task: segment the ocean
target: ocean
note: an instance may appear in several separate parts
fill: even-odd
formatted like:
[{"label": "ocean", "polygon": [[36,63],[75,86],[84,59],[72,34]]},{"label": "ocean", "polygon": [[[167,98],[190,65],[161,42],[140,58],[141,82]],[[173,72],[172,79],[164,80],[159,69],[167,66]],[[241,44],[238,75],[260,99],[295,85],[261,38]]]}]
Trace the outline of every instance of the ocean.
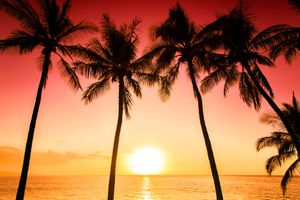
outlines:
[{"label": "ocean", "polygon": [[[118,200],[207,200],[215,200],[215,196],[212,177],[208,176],[118,176],[116,182],[115,199]],[[101,200],[106,200],[108,177],[104,176],[37,176],[33,177],[29,177],[25,197],[26,200]],[[277,176],[220,176],[224,198],[226,200],[300,200],[300,177],[297,177],[289,184],[287,194],[283,197],[280,185],[281,177]],[[0,200],[14,200],[18,182],[18,177],[0,177]]]}]

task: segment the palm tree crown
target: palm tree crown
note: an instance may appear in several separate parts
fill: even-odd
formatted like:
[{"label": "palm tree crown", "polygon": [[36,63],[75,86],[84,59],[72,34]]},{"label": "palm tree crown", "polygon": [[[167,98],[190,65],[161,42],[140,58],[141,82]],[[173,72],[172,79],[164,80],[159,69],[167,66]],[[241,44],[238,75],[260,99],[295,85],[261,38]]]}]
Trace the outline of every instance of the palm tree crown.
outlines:
[{"label": "palm tree crown", "polygon": [[[271,175],[273,171],[277,168],[282,166],[286,161],[293,160],[292,164],[288,168],[283,177],[281,183],[281,187],[283,191],[283,194],[285,194],[287,189],[287,185],[291,180],[294,175],[300,170],[300,161],[297,155],[297,151],[295,147],[295,144],[289,134],[286,130],[280,118],[274,113],[265,113],[260,120],[264,123],[273,125],[276,131],[271,133],[271,136],[263,137],[258,139],[256,144],[257,152],[267,147],[274,147],[278,150],[278,154],[271,157],[267,160],[265,166],[267,173]],[[300,137],[300,110],[297,100],[293,95],[293,105],[287,104],[283,104],[283,108],[282,111],[289,121],[296,133],[298,138]]]},{"label": "palm tree crown", "polygon": [[137,27],[141,21],[137,17],[129,24],[123,24],[118,28],[110,18],[109,16],[104,14],[102,20],[102,30],[103,42],[96,38],[92,39],[87,46],[87,48],[78,46],[69,47],[70,52],[79,56],[86,61],[78,61],[74,62],[77,72],[89,78],[95,78],[97,81],[90,85],[85,91],[82,98],[88,103],[95,99],[101,93],[110,88],[110,84],[115,82],[122,85],[122,90],[124,102],[124,110],[127,117],[130,117],[129,111],[132,104],[132,96],[130,90],[138,97],[142,96],[140,83],[138,81],[152,85],[158,80],[156,76],[148,73],[151,65],[149,59],[145,59],[147,55],[138,59],[136,57],[138,38],[136,31]]},{"label": "palm tree crown", "polygon": [[[219,35],[222,46],[221,46],[224,50],[224,54],[219,61],[223,63],[223,65],[218,65],[217,69],[210,73],[202,82],[201,88],[203,92],[207,92],[210,90],[222,80],[225,80],[224,89],[224,96],[226,96],[229,89],[231,87],[238,83],[239,87],[240,95],[243,101],[249,106],[253,105],[256,110],[259,110],[261,106],[261,94],[256,85],[259,83],[272,99],[274,96],[272,89],[266,78],[260,69],[259,64],[271,67],[273,66],[273,62],[266,56],[260,53],[255,47],[257,40],[254,36],[256,29],[251,20],[251,15],[246,14],[242,7],[235,7],[230,13],[219,18],[213,23],[209,25],[212,30],[214,29]],[[257,80],[257,84],[253,82]]]},{"label": "palm tree crown", "polygon": [[[61,55],[69,55],[65,47],[72,42],[72,38],[78,34],[85,32],[96,31],[95,27],[88,23],[83,21],[76,24],[73,24],[68,15],[71,7],[71,0],[66,0],[63,4],[61,9],[55,0],[39,0],[38,2],[39,10],[35,10],[27,0],[1,0],[1,8],[7,13],[18,20],[20,23],[20,27],[12,32],[9,37],[3,40],[0,40],[0,51],[2,52],[17,53],[22,54],[31,52],[38,47],[42,47],[42,54],[38,60],[43,63],[47,54],[55,53],[60,56],[60,62],[62,77],[67,78],[70,85],[76,90],[80,88],[80,84],[76,75]],[[50,61],[49,66],[43,66],[45,67],[49,67],[51,63]],[[42,69],[47,71],[48,75],[48,69]],[[46,84],[46,78],[45,80],[44,85]]]},{"label": "palm tree crown", "polygon": [[161,96],[164,98],[168,97],[171,93],[171,88],[175,81],[179,73],[179,69],[182,64],[189,64],[187,70],[188,77],[193,77],[197,82],[200,77],[200,73],[208,69],[212,64],[208,65],[208,63],[212,63],[212,61],[209,62],[209,58],[215,58],[219,55],[211,51],[216,45],[214,35],[211,35],[209,29],[203,28],[200,32],[189,18],[179,4],[174,8],[169,11],[169,18],[159,26],[154,28],[154,30],[152,34],[155,41],[151,48],[153,54],[156,58],[156,66],[155,73],[166,74],[162,80],[160,91]]}]

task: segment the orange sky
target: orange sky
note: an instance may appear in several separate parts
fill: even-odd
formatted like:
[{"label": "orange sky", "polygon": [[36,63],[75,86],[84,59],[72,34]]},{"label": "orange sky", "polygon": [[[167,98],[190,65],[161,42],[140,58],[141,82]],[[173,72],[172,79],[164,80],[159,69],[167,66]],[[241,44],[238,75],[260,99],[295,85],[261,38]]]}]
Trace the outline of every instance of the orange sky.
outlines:
[{"label": "orange sky", "polygon": [[[30,174],[71,175],[83,175],[108,174],[112,145],[117,117],[117,88],[113,87],[105,94],[87,106],[80,100],[81,92],[74,94],[60,77],[56,70],[52,70],[47,83],[47,87],[44,91],[36,128],[36,134],[34,140]],[[143,87],[143,99],[135,99],[130,120],[124,120],[121,135],[118,165],[118,174],[131,174],[127,162],[128,156],[135,150],[141,147],[150,145],[155,146],[165,152],[166,167],[161,174],[210,174],[209,166],[198,118],[196,103],[189,83],[183,70],[174,88],[170,99],[164,104],[157,95],[157,88],[149,88]],[[220,85],[204,97],[204,102],[207,126],[209,131],[220,175],[239,174],[265,174],[264,167],[265,160],[276,151],[268,150],[257,153],[255,149],[256,139],[269,134],[271,128],[259,123],[259,113],[248,107],[240,100],[237,89],[232,89],[226,99],[222,96],[222,86]],[[11,55],[0,55],[0,90],[1,94],[0,107],[0,176],[9,171],[18,175],[21,169],[23,153],[40,74],[35,60],[38,55],[38,51],[33,54],[21,56]],[[175,5],[176,0],[156,0],[152,1],[118,0],[111,1],[105,0],[74,0],[71,15],[74,21],[86,19],[99,24],[101,13],[106,12],[118,23],[127,22],[136,16],[141,18],[140,34],[141,40],[139,49],[140,53],[148,43],[148,32],[150,26],[164,20],[167,16],[169,8]],[[291,66],[287,65],[282,58],[276,62],[277,68],[264,70],[274,90],[278,103],[291,101],[292,91],[300,98],[299,69],[300,60],[295,60]],[[300,16],[288,7],[286,0],[277,1],[267,0],[249,0],[252,9],[255,14],[255,20],[260,30],[274,24],[283,23],[294,25],[299,25]],[[235,0],[212,0],[208,1],[189,0],[180,2],[186,11],[197,24],[206,24],[214,20],[216,15],[228,12],[235,4]],[[17,26],[17,22],[1,12],[0,38],[4,38]],[[261,112],[269,110],[269,106],[263,103],[263,108]],[[89,38],[82,38],[83,42]]]}]

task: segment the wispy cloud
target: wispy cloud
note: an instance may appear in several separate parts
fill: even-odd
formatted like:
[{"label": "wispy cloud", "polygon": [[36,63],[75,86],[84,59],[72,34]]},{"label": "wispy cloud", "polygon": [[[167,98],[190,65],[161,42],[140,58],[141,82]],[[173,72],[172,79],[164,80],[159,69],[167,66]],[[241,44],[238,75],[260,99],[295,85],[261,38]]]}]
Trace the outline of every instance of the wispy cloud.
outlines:
[{"label": "wispy cloud", "polygon": [[[75,160],[86,159],[102,159],[106,160],[110,159],[110,157],[105,155],[101,152],[98,151],[86,154],[81,154],[74,152],[70,151],[64,152],[58,152],[50,150],[49,150],[45,152],[32,152],[32,160],[35,164],[44,165],[53,164],[53,163],[57,164],[61,164],[70,162]],[[18,163],[23,160],[23,155],[24,151],[20,149],[14,147],[8,146],[0,146],[0,164],[11,164]]]}]

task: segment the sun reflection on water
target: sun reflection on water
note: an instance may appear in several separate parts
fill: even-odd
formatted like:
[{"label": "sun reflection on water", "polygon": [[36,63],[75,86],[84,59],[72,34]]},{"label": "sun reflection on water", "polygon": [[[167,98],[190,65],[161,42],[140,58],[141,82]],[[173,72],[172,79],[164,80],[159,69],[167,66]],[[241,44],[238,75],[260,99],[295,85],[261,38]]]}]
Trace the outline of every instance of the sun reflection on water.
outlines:
[{"label": "sun reflection on water", "polygon": [[149,177],[144,177],[143,180],[141,192],[142,199],[145,200],[150,200],[152,199],[151,192],[151,182]]}]

